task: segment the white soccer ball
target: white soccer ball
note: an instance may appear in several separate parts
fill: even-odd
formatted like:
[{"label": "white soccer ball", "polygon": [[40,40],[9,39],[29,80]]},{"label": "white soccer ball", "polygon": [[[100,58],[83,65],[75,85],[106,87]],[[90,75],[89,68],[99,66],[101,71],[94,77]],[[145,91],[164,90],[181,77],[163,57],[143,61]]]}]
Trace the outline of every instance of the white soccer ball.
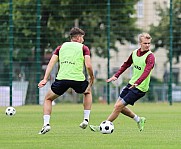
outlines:
[{"label": "white soccer ball", "polygon": [[16,113],[16,109],[13,107],[7,107],[5,111],[5,114],[9,116],[14,116]]},{"label": "white soccer ball", "polygon": [[113,133],[114,129],[114,124],[111,122],[106,120],[104,121],[100,124],[100,132],[103,134],[109,134]]}]

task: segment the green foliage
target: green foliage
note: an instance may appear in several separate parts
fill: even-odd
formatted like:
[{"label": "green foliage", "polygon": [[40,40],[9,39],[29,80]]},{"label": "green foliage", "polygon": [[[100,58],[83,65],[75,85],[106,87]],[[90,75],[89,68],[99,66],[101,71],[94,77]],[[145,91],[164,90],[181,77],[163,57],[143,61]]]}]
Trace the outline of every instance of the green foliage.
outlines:
[{"label": "green foliage", "polygon": [[[98,1],[96,0],[46,0],[14,0],[12,5],[13,33],[13,62],[10,59],[9,45],[10,33],[10,24],[9,20],[11,16],[10,13],[9,1],[1,1],[0,6],[0,21],[1,37],[0,35],[1,52],[4,54],[0,56],[2,59],[2,65],[1,72],[4,72],[5,68],[9,71],[5,64],[13,63],[13,76],[19,74],[15,74],[15,69],[24,70],[23,68],[30,71],[22,72],[25,73],[25,80],[30,81],[29,87],[27,95],[27,100],[36,100],[38,96],[38,88],[35,87],[40,79],[39,77],[43,71],[41,70],[41,66],[45,64],[46,65],[49,58],[45,53],[46,49],[50,49],[53,51],[59,45],[66,41],[69,41],[69,32],[72,27],[77,26],[86,31],[85,43],[90,49],[94,48],[97,55],[101,57],[107,57],[107,45],[108,23],[107,17],[110,15],[110,48],[116,51],[119,51],[115,46],[116,41],[123,43],[126,41],[134,43],[134,36],[139,31],[134,24],[136,20],[133,16],[135,12],[134,6],[138,0],[127,0],[110,2],[110,13],[108,15],[107,4],[107,0]],[[9,73],[5,76],[9,81]],[[38,35],[40,29],[40,38]],[[37,5],[39,1],[41,5]],[[40,26],[38,21],[40,18]]]},{"label": "green foliage", "polygon": [[[115,46],[115,42],[119,40],[123,44],[125,40],[130,42],[135,43],[134,36],[135,34],[139,32],[139,31],[140,30],[135,27],[135,18],[130,17],[135,13],[134,6],[135,5],[137,1],[121,1],[121,3],[113,2],[111,2],[110,7],[110,13],[111,14],[107,14],[107,1],[103,1],[99,2],[95,2],[86,6],[90,8],[85,10],[84,15],[82,18],[84,19],[83,21],[79,20],[80,24],[80,26],[84,28],[85,27],[90,26],[90,28],[86,28],[86,29],[88,33],[88,37],[86,37],[86,41],[89,43],[89,47],[94,47],[95,51],[96,54],[101,57],[107,57],[107,41],[108,35],[107,37],[108,31],[110,34],[110,48],[113,50],[118,51],[118,50]],[[107,19],[108,15],[110,15],[110,30],[108,30],[108,24]],[[90,9],[94,11],[86,11]]]},{"label": "green foliage", "polygon": [[[156,6],[157,10],[160,17],[160,20],[158,25],[151,25],[151,27],[150,34],[151,34],[153,38],[152,43],[156,44],[155,45],[155,49],[156,51],[159,47],[163,47],[165,48],[169,51],[170,48],[170,10],[168,7],[164,7],[164,8],[158,5]],[[173,22],[172,21],[173,27],[173,57],[175,57],[177,61],[178,63],[179,61],[179,57],[181,54],[181,48],[180,50],[181,42],[181,33],[180,29],[181,19],[181,4],[180,0],[173,0],[173,12],[172,16]],[[169,53],[168,51],[168,55]],[[169,54],[168,56],[169,58]]]},{"label": "green foliage", "polygon": [[[107,0],[101,1],[90,0],[85,3],[85,0],[81,0],[77,1],[73,0],[45,0],[41,2],[40,10],[41,14],[41,24],[40,28],[41,32],[40,38],[41,56],[43,56],[45,48],[54,48],[63,42],[68,40],[68,33],[71,27],[77,25],[86,31],[85,42],[90,48],[94,47],[97,55],[101,57],[107,57],[107,14]],[[14,50],[18,50],[15,53],[17,54],[15,60],[21,60],[24,55],[31,56],[27,54],[27,50],[32,51],[32,49],[36,48],[37,32],[37,4],[37,0],[17,0],[13,2],[13,12]],[[111,21],[110,26],[110,37],[111,35],[110,44],[112,50],[119,50],[115,47],[115,43],[118,39],[122,44],[126,40],[135,43],[134,36],[139,30],[135,26],[135,18],[131,17],[135,12],[134,6],[138,0],[125,0],[127,1],[115,2],[110,2],[110,17]],[[0,18],[4,22],[0,24],[0,28],[3,30],[0,40],[1,43],[6,43],[2,46],[5,48],[8,48],[8,41],[9,35],[8,31],[9,25],[9,5],[8,1],[0,4]]]},{"label": "green foliage", "polygon": [[1,52],[5,54],[2,54],[0,55],[1,61],[5,61],[6,60],[7,62],[7,57],[4,56],[7,55],[8,52],[6,48],[8,47],[8,37],[9,33],[8,30],[9,30],[8,26],[9,14],[8,3],[2,2],[0,5],[0,21],[1,19],[0,28],[1,34],[0,39],[0,43],[4,43],[2,44],[1,45]]}]

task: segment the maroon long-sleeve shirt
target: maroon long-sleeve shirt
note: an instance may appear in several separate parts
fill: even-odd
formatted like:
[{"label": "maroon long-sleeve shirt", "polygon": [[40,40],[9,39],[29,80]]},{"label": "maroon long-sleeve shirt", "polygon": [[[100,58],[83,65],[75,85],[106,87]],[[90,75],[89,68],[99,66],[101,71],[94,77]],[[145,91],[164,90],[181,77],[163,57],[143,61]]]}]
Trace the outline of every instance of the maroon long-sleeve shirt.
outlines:
[{"label": "maroon long-sleeve shirt", "polygon": [[[82,49],[83,51],[83,55],[89,55],[90,57],[90,51],[88,47],[84,45],[83,45]],[[61,45],[57,47],[54,52],[55,55],[59,56],[59,50],[60,50],[62,45]]]},{"label": "maroon long-sleeve shirt", "polygon": [[[144,81],[149,74],[152,69],[153,69],[155,62],[155,58],[153,54],[152,53],[148,55],[145,61],[146,65],[146,66],[143,73],[142,74],[134,84],[138,84],[138,85],[142,83],[142,81]],[[131,66],[133,62],[132,57],[132,53],[127,60],[127,62],[126,60],[117,72],[116,72],[114,76],[118,78],[127,68]],[[143,53],[140,48],[137,52],[137,56],[139,56],[140,57],[144,55],[147,51],[143,51]]]}]

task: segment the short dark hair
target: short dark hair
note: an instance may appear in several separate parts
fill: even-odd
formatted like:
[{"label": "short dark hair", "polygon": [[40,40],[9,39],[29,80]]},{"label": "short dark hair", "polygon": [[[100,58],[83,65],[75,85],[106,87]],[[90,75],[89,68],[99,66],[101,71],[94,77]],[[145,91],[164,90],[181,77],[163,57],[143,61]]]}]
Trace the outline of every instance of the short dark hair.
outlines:
[{"label": "short dark hair", "polygon": [[73,27],[70,31],[69,36],[70,34],[70,38],[71,38],[78,35],[85,35],[85,32],[81,29],[77,27]]}]

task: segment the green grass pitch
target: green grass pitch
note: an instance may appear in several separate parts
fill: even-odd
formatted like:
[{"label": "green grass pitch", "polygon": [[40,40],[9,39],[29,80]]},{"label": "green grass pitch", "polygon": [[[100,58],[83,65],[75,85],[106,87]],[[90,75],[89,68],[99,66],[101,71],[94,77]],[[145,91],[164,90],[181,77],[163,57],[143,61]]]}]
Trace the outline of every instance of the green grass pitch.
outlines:
[{"label": "green grass pitch", "polygon": [[[82,104],[58,104],[53,107],[53,111],[51,119],[51,131],[44,135],[37,135],[42,126],[42,106],[27,106],[15,107],[17,112],[15,116],[9,117],[5,115],[5,107],[0,107],[0,149],[70,149],[133,149],[177,149],[181,148],[181,103],[175,103],[171,106],[167,103],[138,103],[134,106],[128,106],[138,115],[146,117],[147,121],[146,122],[144,132],[139,132],[137,125],[133,120],[122,115],[121,115],[114,121],[115,131],[111,134],[104,134],[91,132],[89,128],[83,130],[79,128],[79,124],[82,122],[83,116],[83,108]],[[90,124],[100,124],[111,112],[113,108],[113,104],[108,105],[106,104],[93,104],[91,113]]]}]

